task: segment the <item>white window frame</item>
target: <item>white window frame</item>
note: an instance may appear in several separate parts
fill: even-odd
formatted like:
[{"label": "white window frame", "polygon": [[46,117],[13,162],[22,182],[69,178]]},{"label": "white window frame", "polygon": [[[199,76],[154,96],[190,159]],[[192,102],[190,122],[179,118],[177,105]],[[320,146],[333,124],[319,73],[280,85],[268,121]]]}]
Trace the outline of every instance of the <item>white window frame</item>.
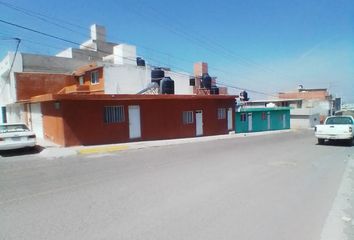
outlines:
[{"label": "white window frame", "polygon": [[124,106],[105,106],[104,109],[104,123],[108,124],[117,123],[121,123],[125,121],[125,119]]},{"label": "white window frame", "polygon": [[217,119],[220,120],[226,119],[226,109],[224,108],[218,108],[217,113]]},{"label": "white window frame", "polygon": [[79,76],[79,85],[84,85],[84,76]]},{"label": "white window frame", "polygon": [[182,116],[183,124],[193,124],[194,122],[194,112],[192,111],[183,111]]},{"label": "white window frame", "polygon": [[90,74],[91,78],[91,85],[95,85],[99,84],[99,73],[96,69],[96,71],[92,71]]}]

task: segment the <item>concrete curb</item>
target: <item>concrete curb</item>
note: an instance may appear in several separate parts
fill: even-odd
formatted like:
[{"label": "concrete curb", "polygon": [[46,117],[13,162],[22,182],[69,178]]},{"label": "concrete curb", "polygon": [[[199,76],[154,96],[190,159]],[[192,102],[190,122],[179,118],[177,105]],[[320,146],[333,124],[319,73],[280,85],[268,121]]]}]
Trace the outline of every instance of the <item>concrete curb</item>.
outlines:
[{"label": "concrete curb", "polygon": [[161,140],[150,141],[134,142],[115,144],[88,146],[66,147],[68,148],[62,147],[51,146],[45,149],[39,154],[43,157],[52,158],[58,158],[79,155],[99,154],[106,153],[110,153],[114,152],[155,147],[169,146],[174,145],[190,143],[205,142],[218,140],[238,138],[247,137],[254,137],[263,135],[278,134],[290,132],[294,130],[281,130],[277,131],[272,131],[236,134],[231,132],[230,134],[224,135],[208,136],[202,137],[188,138]]}]

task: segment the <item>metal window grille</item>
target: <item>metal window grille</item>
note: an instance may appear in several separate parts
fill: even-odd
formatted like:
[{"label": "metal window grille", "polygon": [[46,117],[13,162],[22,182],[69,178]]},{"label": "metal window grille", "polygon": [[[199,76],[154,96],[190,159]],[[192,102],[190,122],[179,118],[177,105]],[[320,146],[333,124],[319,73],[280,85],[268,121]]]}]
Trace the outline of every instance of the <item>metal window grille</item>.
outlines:
[{"label": "metal window grille", "polygon": [[92,72],[91,73],[91,84],[98,84],[99,82],[99,76],[98,71],[94,71]]},{"label": "metal window grille", "polygon": [[183,124],[192,124],[194,121],[193,115],[193,111],[184,111],[183,114]]},{"label": "metal window grille", "polygon": [[105,106],[104,109],[104,122],[107,123],[117,123],[124,122],[125,120],[124,111],[124,107],[122,106]]},{"label": "metal window grille", "polygon": [[218,118],[219,120],[224,119],[226,119],[226,109],[224,108],[218,108]]}]

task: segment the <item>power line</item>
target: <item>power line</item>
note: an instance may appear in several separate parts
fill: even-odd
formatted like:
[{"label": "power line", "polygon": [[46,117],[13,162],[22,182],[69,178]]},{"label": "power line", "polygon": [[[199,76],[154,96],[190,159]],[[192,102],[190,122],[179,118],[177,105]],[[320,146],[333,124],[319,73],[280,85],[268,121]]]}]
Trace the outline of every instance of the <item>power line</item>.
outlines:
[{"label": "power line", "polygon": [[[239,59],[244,63],[240,65],[244,67],[249,67],[253,65],[259,69],[263,71],[273,72],[264,68],[260,65],[251,60],[242,57],[237,55],[231,51],[220,44],[212,40],[206,36],[199,33],[197,34],[191,34],[185,31],[186,26],[177,21],[174,21],[180,24],[180,28],[174,28],[170,25],[167,26],[171,31],[184,37],[185,37],[191,41],[197,43],[200,47],[200,43],[204,43],[206,49],[218,54],[223,53],[224,57],[231,57]],[[60,25],[63,23],[82,29],[86,29],[86,27],[81,26],[65,20],[56,18],[40,13],[29,10],[15,5],[0,1],[0,3],[4,6],[32,17],[34,17],[45,22],[69,31],[75,33],[79,34],[83,36],[88,36],[82,32],[78,32],[67,27]],[[162,54],[168,57],[173,57],[174,60],[178,60],[180,61],[187,62],[187,60],[174,56],[170,54],[147,47],[140,44],[136,44],[140,47],[157,53]],[[167,16],[166,14],[157,10],[150,5],[144,4],[144,10],[149,7],[153,12],[159,13],[154,15],[154,21],[155,18],[163,15]],[[231,74],[231,73],[224,70],[215,68],[216,67],[210,67],[210,68],[222,73]],[[141,17],[146,18],[147,15],[142,14],[134,9],[129,9]],[[157,22],[160,26],[164,25],[165,21]],[[254,80],[246,76],[242,76],[243,79]],[[61,22],[59,24],[54,21]],[[137,1],[141,4],[143,2]],[[236,73],[232,73],[234,75]]]},{"label": "power line", "polygon": [[[87,36],[88,35],[81,33],[83,32],[78,32],[55,22],[56,21],[61,22],[59,23],[63,23],[63,22],[76,27],[79,28],[85,29],[87,28],[61,19],[50,17],[44,14],[32,11],[18,6],[0,1],[0,4],[11,9],[22,13],[28,16],[34,17],[40,20],[53,25],[67,30],[71,32],[79,34],[83,36]],[[162,54],[168,57],[173,57],[173,59],[185,62],[192,63],[188,61],[179,57],[173,56],[171,54],[160,51],[144,46],[140,44],[135,44],[142,48],[151,51],[155,52],[159,54]],[[213,67],[210,67],[210,69],[213,69],[219,72],[224,72],[222,73],[230,74],[229,72]],[[197,39],[199,41],[204,41],[204,38],[199,38],[199,40]],[[209,49],[211,50],[218,53],[215,49]],[[182,32],[183,36],[187,34]],[[247,77],[242,77],[248,79],[250,79]],[[143,18],[144,16],[140,14]],[[52,19],[55,20],[55,21],[52,21]],[[194,39],[190,39],[191,41]],[[191,36],[190,34],[187,35]]]},{"label": "power line", "polygon": [[12,70],[16,57],[18,52],[19,46],[21,42],[21,39],[17,38],[14,38],[12,39],[17,41],[17,43],[15,51],[14,57],[13,59],[10,67],[8,76],[9,76]]},{"label": "power line", "polygon": [[55,24],[56,26],[61,27],[70,31],[72,31],[72,29],[67,28],[55,22],[64,23],[73,27],[85,29],[84,27],[65,20],[64,19],[60,19],[53,17],[49,17],[49,16],[38,12],[32,11],[28,9],[23,8],[6,2],[0,1],[0,4],[6,7],[22,13],[36,18],[40,20],[44,21],[48,23],[48,18],[49,20],[53,20],[55,21],[50,21],[51,24]]},{"label": "power line", "polygon": [[[81,45],[81,44],[67,39],[50,34],[40,31],[30,28],[20,25],[13,23],[0,19],[0,22],[19,28],[36,33],[41,35],[59,40],[76,45]],[[99,52],[100,52],[111,55],[115,55],[107,52],[103,51],[88,47],[85,48],[93,50]],[[248,91],[266,95],[270,95],[269,94],[253,90],[247,89]],[[247,90],[244,88],[240,88],[232,85],[228,85],[228,86],[233,88],[243,90]],[[115,56],[117,56],[130,60],[135,61],[136,59],[129,58],[117,55]],[[16,48],[16,54],[18,49],[19,44],[18,44]],[[191,75],[183,74],[185,73],[180,73],[180,74],[188,76],[190,76]],[[222,84],[226,86],[224,83],[220,82],[220,84]]]},{"label": "power line", "polygon": [[[232,51],[226,48],[217,42],[213,41],[209,37],[204,35],[200,33],[195,34],[191,34],[185,31],[187,27],[179,22],[175,20],[174,22],[179,23],[180,27],[172,29],[175,32],[179,32],[183,34],[189,36],[188,39],[194,41],[199,44],[202,43],[206,44],[207,46],[206,48],[212,51],[217,51],[218,55],[222,50],[224,56],[227,57],[236,58],[243,62],[243,67],[247,66],[247,67],[251,66],[256,67],[260,70],[275,73],[274,70],[265,68],[252,60],[243,57],[236,54]],[[164,17],[171,18],[163,12],[159,11],[154,8],[149,4],[144,4],[141,0],[136,1],[143,5],[144,10],[148,8],[158,14],[153,14],[153,18],[149,15],[145,15],[145,18],[148,17],[154,21],[161,16],[166,16]],[[168,28],[172,27],[171,25],[166,23],[165,19],[162,19],[161,22],[157,22],[160,25],[164,25]],[[134,9],[130,9],[138,15],[144,17],[144,15]]]},{"label": "power line", "polygon": [[[50,34],[27,27],[13,23],[0,19],[0,22],[9,25],[19,28],[42,35],[48,37],[65,42],[76,45],[81,46],[81,44],[77,42],[60,37]],[[85,46],[85,49],[94,51],[109,55],[112,55],[124,58],[125,59],[134,61],[137,59],[134,59],[118,55],[108,52],[96,49],[91,47]]]}]

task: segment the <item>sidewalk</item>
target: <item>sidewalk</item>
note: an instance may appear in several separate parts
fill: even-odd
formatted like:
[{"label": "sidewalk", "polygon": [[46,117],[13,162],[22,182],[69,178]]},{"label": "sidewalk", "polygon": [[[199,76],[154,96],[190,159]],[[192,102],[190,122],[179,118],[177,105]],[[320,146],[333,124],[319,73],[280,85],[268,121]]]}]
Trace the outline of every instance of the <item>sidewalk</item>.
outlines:
[{"label": "sidewalk", "polygon": [[53,143],[49,141],[43,140],[38,141],[38,144],[44,148],[39,155],[43,157],[50,158],[58,158],[78,155],[97,154],[107,153],[114,152],[137,149],[141,149],[145,148],[166,146],[190,143],[205,142],[217,140],[237,138],[248,137],[253,137],[262,135],[277,134],[295,131],[290,129],[289,130],[268,131],[264,132],[242,133],[236,134],[232,132],[229,134],[223,135],[209,136],[190,138],[186,138],[165,140],[145,141],[124,143],[103,145],[82,146],[68,147],[62,147]]}]

